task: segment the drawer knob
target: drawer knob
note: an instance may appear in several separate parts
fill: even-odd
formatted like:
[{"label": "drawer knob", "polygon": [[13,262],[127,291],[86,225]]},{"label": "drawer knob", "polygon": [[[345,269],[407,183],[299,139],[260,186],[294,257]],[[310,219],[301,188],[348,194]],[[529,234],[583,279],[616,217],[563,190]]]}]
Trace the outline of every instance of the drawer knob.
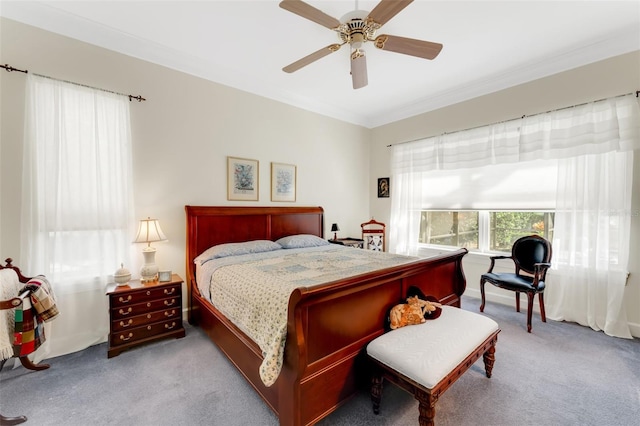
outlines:
[{"label": "drawer knob", "polygon": [[151,307],[151,303],[147,303],[147,307]]},{"label": "drawer knob", "polygon": [[132,319],[130,319],[125,323],[124,321],[120,321],[120,326],[123,327],[127,327],[131,325],[132,325],[133,322]]},{"label": "drawer knob", "polygon": [[153,328],[151,326],[147,326],[147,330],[151,330]]},{"label": "drawer knob", "polygon": [[122,309],[119,310],[119,314],[122,315],[127,315],[131,313],[132,312],[132,308],[131,307],[126,311],[125,311]]},{"label": "drawer knob", "polygon": [[175,315],[175,310],[170,311],[172,312],[166,311],[164,312],[166,313],[164,313],[166,317],[170,317]]},{"label": "drawer knob", "polygon": [[130,340],[133,336],[133,333],[129,333],[127,337],[123,336],[125,335],[120,335],[120,339],[124,341]]},{"label": "drawer knob", "polygon": [[175,303],[175,299],[171,299],[169,302],[169,300],[165,300],[164,302],[165,306],[171,306]]},{"label": "drawer knob", "polygon": [[176,289],[177,288],[171,288],[170,290],[168,289],[164,289],[164,294],[166,295],[170,295],[175,293]]},{"label": "drawer knob", "polygon": [[151,318],[151,314],[147,314],[147,319],[150,319]]},{"label": "drawer knob", "polygon": [[123,297],[119,297],[119,302],[124,303],[129,303],[127,302],[131,301],[132,297],[133,296],[129,295],[128,296],[125,300]]},{"label": "drawer knob", "polygon": [[152,293],[149,291],[147,291],[146,294],[148,296]]},{"label": "drawer knob", "polygon": [[165,324],[165,329],[169,329],[169,330],[174,328],[176,325],[175,321],[174,323],[173,321],[171,325],[167,324]]}]

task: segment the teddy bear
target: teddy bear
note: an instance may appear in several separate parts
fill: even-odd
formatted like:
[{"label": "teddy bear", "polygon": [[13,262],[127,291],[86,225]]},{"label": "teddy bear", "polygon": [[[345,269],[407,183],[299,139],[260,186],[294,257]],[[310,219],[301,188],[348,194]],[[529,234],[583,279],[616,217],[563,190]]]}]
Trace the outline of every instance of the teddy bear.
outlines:
[{"label": "teddy bear", "polygon": [[436,307],[441,307],[442,305],[438,303],[420,299],[418,296],[407,297],[407,303],[395,305],[390,312],[390,329],[396,329],[408,325],[418,324],[426,322],[425,317],[424,316],[436,311]]}]

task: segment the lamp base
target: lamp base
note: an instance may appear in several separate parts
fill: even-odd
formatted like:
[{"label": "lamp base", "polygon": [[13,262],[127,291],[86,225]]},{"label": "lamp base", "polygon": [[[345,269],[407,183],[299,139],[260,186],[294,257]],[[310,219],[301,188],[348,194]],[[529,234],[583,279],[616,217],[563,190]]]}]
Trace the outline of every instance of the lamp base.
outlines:
[{"label": "lamp base", "polygon": [[141,282],[148,282],[157,280],[157,276],[159,269],[155,262],[155,257],[156,249],[152,247],[145,247],[142,252],[144,259],[144,263],[140,270]]}]

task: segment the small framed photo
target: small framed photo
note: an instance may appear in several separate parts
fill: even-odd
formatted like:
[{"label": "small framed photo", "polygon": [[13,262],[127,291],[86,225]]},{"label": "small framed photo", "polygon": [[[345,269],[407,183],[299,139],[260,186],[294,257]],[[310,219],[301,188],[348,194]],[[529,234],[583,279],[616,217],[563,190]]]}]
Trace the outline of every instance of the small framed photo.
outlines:
[{"label": "small framed photo", "polygon": [[271,201],[294,202],[296,201],[296,186],[297,168],[295,165],[278,163],[271,162]]},{"label": "small framed photo", "polygon": [[227,175],[228,190],[227,199],[231,201],[237,200],[242,201],[257,201],[259,198],[259,162],[255,160],[232,157],[227,157],[227,167],[228,177]]},{"label": "small framed photo", "polygon": [[383,178],[378,178],[378,198],[388,198],[390,193],[390,179],[389,177],[385,177]]}]

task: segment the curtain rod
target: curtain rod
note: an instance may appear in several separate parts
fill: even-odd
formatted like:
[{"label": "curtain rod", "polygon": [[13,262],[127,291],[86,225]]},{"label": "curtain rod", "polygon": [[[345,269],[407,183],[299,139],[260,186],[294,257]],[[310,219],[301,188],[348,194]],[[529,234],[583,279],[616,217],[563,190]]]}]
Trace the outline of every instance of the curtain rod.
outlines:
[{"label": "curtain rod", "polygon": [[[511,121],[528,117],[532,117],[543,114],[559,111],[584,105],[595,102],[597,102],[608,99],[612,99],[616,98],[630,95],[634,93],[633,91],[625,94],[614,96],[609,98],[605,98],[597,100],[560,108],[543,112],[533,114],[529,115],[522,115],[521,117],[517,117],[505,120],[499,121],[489,124],[485,124],[463,129],[450,132],[444,132],[439,135],[453,134],[461,132],[480,128],[482,127],[505,123]],[[387,147],[409,143],[427,139],[438,135],[432,135],[430,136],[417,138],[412,140],[405,141],[387,145]],[[640,97],[640,90],[635,91],[635,97]]]},{"label": "curtain rod", "polygon": [[[139,102],[146,101],[146,99],[140,95],[136,96],[122,93],[100,88],[95,87],[87,85],[66,80],[59,79],[44,75],[35,73],[31,73],[37,76],[67,83],[75,85],[93,89],[102,91],[123,96],[128,97],[130,101],[135,99]],[[15,68],[7,64],[1,65],[0,63],[0,68],[4,68],[8,72],[14,71],[23,73],[28,74],[28,70],[23,70]]]}]

